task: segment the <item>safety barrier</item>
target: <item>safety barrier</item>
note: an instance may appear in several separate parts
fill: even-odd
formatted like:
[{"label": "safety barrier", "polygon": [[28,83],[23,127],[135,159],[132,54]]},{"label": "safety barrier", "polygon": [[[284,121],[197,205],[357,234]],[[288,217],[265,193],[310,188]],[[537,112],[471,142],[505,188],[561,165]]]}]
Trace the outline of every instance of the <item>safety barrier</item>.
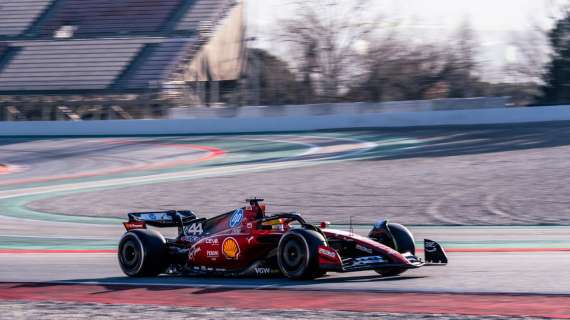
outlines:
[{"label": "safety barrier", "polygon": [[241,133],[309,131],[331,129],[372,128],[393,128],[427,126],[453,126],[529,123],[555,121],[570,121],[570,106],[553,106],[549,107],[505,108],[493,109],[408,112],[396,112],[374,113],[290,116],[243,117],[227,117],[165,120],[132,120],[27,122],[0,122],[0,136],[86,136],[109,135],[160,135]]}]

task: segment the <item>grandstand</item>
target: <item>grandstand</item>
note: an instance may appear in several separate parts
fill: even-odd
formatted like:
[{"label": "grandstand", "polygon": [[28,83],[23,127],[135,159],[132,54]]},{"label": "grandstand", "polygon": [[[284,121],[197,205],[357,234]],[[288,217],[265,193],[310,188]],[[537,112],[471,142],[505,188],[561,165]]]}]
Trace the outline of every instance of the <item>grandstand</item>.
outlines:
[{"label": "grandstand", "polygon": [[[0,5],[0,120],[28,119],[35,120],[130,117],[148,117],[153,112],[160,113],[163,106],[175,104],[205,104],[218,102],[220,86],[233,87],[242,74],[244,50],[243,4],[233,0],[1,0]],[[204,92],[204,88],[209,88],[210,92]]]}]

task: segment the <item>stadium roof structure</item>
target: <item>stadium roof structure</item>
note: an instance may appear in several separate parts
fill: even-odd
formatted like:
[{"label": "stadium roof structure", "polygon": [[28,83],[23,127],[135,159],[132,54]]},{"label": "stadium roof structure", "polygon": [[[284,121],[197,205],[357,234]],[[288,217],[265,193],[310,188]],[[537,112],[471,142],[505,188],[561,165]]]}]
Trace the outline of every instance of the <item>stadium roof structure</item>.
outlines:
[{"label": "stadium roof structure", "polygon": [[235,80],[239,78],[243,68],[244,43],[243,4],[234,0],[1,0],[0,5],[0,96],[117,93],[159,90],[165,83],[199,81],[220,81]]}]

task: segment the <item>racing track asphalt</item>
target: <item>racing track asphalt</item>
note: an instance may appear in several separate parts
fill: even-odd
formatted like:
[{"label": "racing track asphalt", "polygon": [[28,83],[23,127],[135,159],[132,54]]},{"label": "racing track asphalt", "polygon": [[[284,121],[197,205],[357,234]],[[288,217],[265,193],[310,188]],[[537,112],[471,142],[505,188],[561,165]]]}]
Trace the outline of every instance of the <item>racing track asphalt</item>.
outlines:
[{"label": "racing track asphalt", "polygon": [[[317,281],[295,282],[284,279],[243,279],[162,277],[155,279],[126,279],[119,271],[114,254],[22,254],[0,253],[0,282],[61,282],[110,284],[177,285],[194,287],[344,291],[438,292],[570,294],[570,277],[564,276],[570,268],[570,253],[556,250],[570,248],[570,228],[561,226],[531,226],[543,222],[553,225],[570,222],[566,200],[570,124],[515,128],[386,132],[323,133],[271,136],[125,138],[129,143],[101,143],[101,139],[0,139],[0,162],[18,165],[23,170],[0,176],[0,187],[0,248],[34,248],[49,249],[66,248],[66,244],[78,242],[77,247],[110,249],[121,231],[117,218],[123,211],[156,208],[158,198],[162,210],[193,203],[207,215],[232,205],[250,193],[247,188],[268,192],[277,209],[288,209],[293,204],[307,208],[313,220],[331,218],[336,222],[346,223],[347,215],[358,215],[366,224],[372,221],[362,213],[381,206],[386,216],[403,218],[398,222],[430,224],[518,224],[522,227],[416,227],[417,238],[430,237],[460,249],[510,249],[499,252],[450,253],[450,265],[446,267],[429,267],[411,271],[400,277],[383,279],[370,272],[331,275]],[[164,143],[180,143],[217,148],[225,153],[218,158],[200,162],[194,161],[208,156],[208,151],[155,146]],[[164,167],[147,166],[172,161],[189,161]],[[248,179],[234,171],[244,165]],[[113,172],[125,166],[137,169],[131,172]],[[225,193],[227,200],[211,194],[215,191]],[[61,217],[60,213],[81,215],[85,217]],[[326,207],[332,201],[341,201],[340,206]],[[197,175],[201,172],[213,172],[219,176]],[[320,211],[329,215],[314,214]]]},{"label": "racing track asphalt", "polygon": [[412,292],[479,293],[558,294],[570,295],[570,277],[566,276],[570,266],[570,254],[566,252],[551,252],[549,253],[450,253],[450,264],[446,266],[431,266],[409,271],[399,277],[381,278],[372,271],[342,274],[332,273],[324,278],[312,281],[293,281],[281,278],[267,279],[246,279],[195,277],[168,277],[132,279],[124,276],[119,268],[115,254],[1,254],[0,282],[60,282],[94,284],[169,285],[195,287],[266,289],[341,291]]},{"label": "racing track asphalt", "polygon": [[[255,138],[284,139],[317,144],[323,154],[314,154],[312,163],[301,161],[282,161],[280,157],[262,156],[267,150],[248,147],[250,141],[239,150],[229,149],[223,163],[206,162],[187,172],[172,172],[170,176],[156,175],[135,178],[148,182],[127,184],[135,179],[103,179],[87,184],[69,183],[52,187],[83,190],[38,195],[26,198],[13,198],[13,202],[29,210],[45,212],[105,217],[124,217],[126,211],[183,208],[190,208],[202,216],[208,217],[235,207],[241,203],[246,195],[259,194],[268,200],[269,209],[275,211],[301,210],[302,214],[312,221],[330,220],[334,223],[348,223],[351,216],[353,223],[372,223],[381,216],[405,224],[440,225],[570,225],[570,169],[570,125],[560,125],[507,128],[436,129],[412,131],[365,131],[317,134],[330,140],[309,139],[317,133],[304,133],[287,137],[256,136]],[[330,155],[331,145],[338,149],[357,143],[354,139],[378,144],[370,150],[360,149],[361,153],[352,157],[352,161],[331,161],[322,159]],[[122,185],[105,190],[88,190],[85,186],[120,182]],[[270,162],[254,161],[250,158],[257,153]],[[273,149],[284,149],[287,145],[267,142]],[[204,141],[222,149],[227,148],[214,141]],[[352,141],[335,140],[334,137],[352,139]],[[16,190],[9,193],[31,191]]]}]

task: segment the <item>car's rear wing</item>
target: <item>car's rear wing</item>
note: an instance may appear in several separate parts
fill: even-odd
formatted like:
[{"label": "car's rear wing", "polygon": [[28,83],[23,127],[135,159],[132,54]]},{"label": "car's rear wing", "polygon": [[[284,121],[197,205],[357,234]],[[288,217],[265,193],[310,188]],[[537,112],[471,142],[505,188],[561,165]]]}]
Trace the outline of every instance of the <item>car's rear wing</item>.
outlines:
[{"label": "car's rear wing", "polygon": [[126,230],[141,228],[145,228],[147,225],[161,228],[174,227],[182,227],[186,224],[197,219],[196,215],[191,211],[186,210],[182,211],[170,210],[172,211],[150,212],[136,212],[128,214],[129,221],[124,223]]}]

